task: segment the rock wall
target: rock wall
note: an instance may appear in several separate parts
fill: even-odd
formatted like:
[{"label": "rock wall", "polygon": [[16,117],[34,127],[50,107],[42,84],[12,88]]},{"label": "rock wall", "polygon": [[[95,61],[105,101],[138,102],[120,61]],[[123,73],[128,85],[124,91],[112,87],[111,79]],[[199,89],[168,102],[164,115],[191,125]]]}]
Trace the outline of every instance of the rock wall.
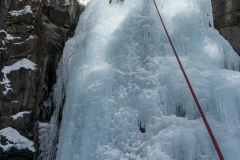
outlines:
[{"label": "rock wall", "polygon": [[[84,11],[84,6],[79,5],[75,0],[70,0],[68,4],[63,4],[64,0],[53,0],[48,5],[45,0],[0,0],[0,71],[1,69],[0,78],[0,159],[32,159],[39,155],[38,132],[38,121],[46,122],[50,119],[53,108],[51,101],[51,90],[56,78],[56,71],[64,46],[65,41],[73,35],[80,15]],[[14,129],[21,135],[34,142],[35,152],[27,148],[20,148],[15,146],[13,142],[5,137],[2,132],[8,127]],[[20,63],[27,59],[35,65],[35,69],[28,67],[26,61],[24,61],[25,65]],[[12,144],[11,147],[6,150],[7,144]],[[8,70],[7,74],[2,70]]]},{"label": "rock wall", "polygon": [[240,55],[240,1],[238,0],[212,0],[213,12],[214,20],[214,24],[215,28],[219,30],[219,31],[225,39],[227,39],[237,53]]}]

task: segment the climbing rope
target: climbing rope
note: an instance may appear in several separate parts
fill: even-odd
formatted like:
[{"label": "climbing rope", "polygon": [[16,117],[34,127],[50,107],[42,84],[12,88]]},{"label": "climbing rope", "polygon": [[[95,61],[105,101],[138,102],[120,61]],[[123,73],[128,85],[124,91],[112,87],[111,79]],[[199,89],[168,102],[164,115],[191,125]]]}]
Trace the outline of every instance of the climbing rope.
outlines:
[{"label": "climbing rope", "polygon": [[217,152],[220,159],[220,160],[224,160],[223,154],[222,153],[217,142],[211,129],[205,116],[203,111],[197,98],[193,89],[189,80],[187,76],[180,60],[174,46],[170,37],[164,23],[158,8],[156,4],[155,0],[153,0],[154,4],[156,8],[160,19],[166,34],[170,43],[174,53],[176,57],[183,74],[190,90],[193,97],[197,106],[201,116],[207,129],[212,141]]}]

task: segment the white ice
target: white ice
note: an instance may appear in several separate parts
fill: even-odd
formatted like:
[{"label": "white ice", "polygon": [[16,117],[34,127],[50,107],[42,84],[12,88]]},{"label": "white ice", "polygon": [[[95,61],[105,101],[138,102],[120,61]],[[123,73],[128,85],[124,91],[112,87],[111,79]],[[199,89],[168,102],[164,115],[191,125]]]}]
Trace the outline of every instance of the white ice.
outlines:
[{"label": "white ice", "polygon": [[34,143],[28,139],[21,135],[20,135],[18,131],[10,127],[6,127],[8,128],[5,128],[1,130],[0,131],[0,139],[2,135],[3,136],[7,139],[7,143],[9,144],[4,145],[0,144],[0,147],[3,148],[4,151],[8,151],[11,147],[15,147],[19,149],[29,149],[30,151],[35,152],[34,145]]},{"label": "white ice", "polygon": [[[53,128],[58,121],[59,109],[66,92],[66,99],[63,112],[57,155],[56,160],[126,160],[170,160],[174,159],[181,160],[218,160],[216,152],[184,79],[163,29],[152,0],[126,0],[122,3],[113,0],[112,5],[106,0],[92,0],[88,4],[80,19],[75,36],[66,43],[58,71],[58,80],[55,87],[54,99],[56,107],[55,116],[51,123]],[[208,120],[226,160],[234,160],[240,156],[240,74],[240,59],[226,40],[213,27],[211,0],[156,0],[164,21],[199,101]],[[141,133],[139,129],[140,122],[146,128],[146,133]],[[52,128],[51,138],[56,137]]]}]

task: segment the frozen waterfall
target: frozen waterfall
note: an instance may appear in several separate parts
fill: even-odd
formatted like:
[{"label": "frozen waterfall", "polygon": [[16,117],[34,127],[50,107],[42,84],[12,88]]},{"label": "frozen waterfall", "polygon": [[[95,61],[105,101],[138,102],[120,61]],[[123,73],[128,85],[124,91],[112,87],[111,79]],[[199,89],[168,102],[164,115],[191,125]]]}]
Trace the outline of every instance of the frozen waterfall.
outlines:
[{"label": "frozen waterfall", "polygon": [[[162,26],[152,0],[126,0],[122,2],[115,0],[110,4],[107,0],[91,0],[80,18],[75,35],[66,44],[58,72],[58,80],[55,88],[54,99],[56,106],[56,115],[58,115],[62,100],[65,99],[56,160],[191,160],[218,160],[217,154],[185,81]],[[240,59],[229,44],[213,27],[211,0],[155,0],[158,6],[174,44],[195,91],[197,96],[226,160],[236,160],[240,155],[240,72]],[[145,133],[140,132],[139,124],[145,129]]]}]

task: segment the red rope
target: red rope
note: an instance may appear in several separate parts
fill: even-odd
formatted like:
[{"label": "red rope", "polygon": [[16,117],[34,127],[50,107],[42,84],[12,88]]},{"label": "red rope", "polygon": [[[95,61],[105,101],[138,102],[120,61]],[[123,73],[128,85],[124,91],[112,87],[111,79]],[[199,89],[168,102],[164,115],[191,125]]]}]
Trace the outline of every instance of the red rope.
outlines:
[{"label": "red rope", "polygon": [[207,129],[216,150],[220,159],[220,160],[224,160],[223,154],[222,153],[217,142],[211,129],[205,116],[203,111],[197,98],[193,89],[189,80],[187,76],[180,60],[174,46],[170,37],[164,23],[158,8],[156,4],[155,0],[153,0],[154,3],[156,8],[162,24],[163,26],[169,41],[176,57],[181,69],[187,83],[193,97],[200,113]]}]

